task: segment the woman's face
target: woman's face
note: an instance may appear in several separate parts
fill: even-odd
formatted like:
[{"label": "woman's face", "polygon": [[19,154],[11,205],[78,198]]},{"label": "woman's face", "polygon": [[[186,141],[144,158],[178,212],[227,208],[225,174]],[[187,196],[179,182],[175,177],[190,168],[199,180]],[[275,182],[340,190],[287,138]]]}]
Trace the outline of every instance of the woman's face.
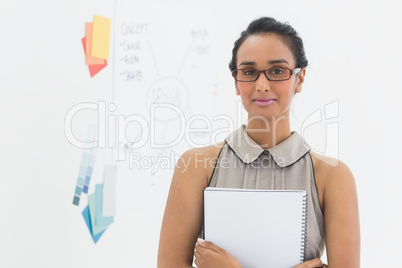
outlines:
[{"label": "woman's face", "polygon": [[[290,105],[295,92],[301,92],[301,87],[304,80],[305,69],[302,69],[298,75],[292,75],[290,79],[285,81],[269,81],[262,72],[256,81],[252,82],[235,82],[236,88],[236,94],[241,96],[242,102],[244,107],[248,113],[249,119],[255,117],[262,117],[269,119],[283,115],[288,116]],[[256,70],[263,70],[277,67],[288,68],[292,70],[296,68],[295,60],[291,51],[276,34],[267,33],[249,36],[240,47],[237,53],[237,68],[248,68]]]}]

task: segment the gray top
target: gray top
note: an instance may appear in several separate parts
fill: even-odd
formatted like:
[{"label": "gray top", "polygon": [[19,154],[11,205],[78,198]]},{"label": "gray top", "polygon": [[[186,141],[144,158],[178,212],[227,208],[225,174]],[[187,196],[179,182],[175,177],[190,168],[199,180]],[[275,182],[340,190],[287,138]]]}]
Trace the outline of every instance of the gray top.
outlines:
[{"label": "gray top", "polygon": [[225,143],[221,150],[209,184],[210,187],[240,188],[248,189],[291,190],[304,190],[307,194],[307,224],[306,261],[321,256],[324,249],[324,226],[323,215],[319,204],[314,175],[313,165],[311,157],[309,153],[310,148],[298,133],[294,132],[285,140],[279,144],[269,149],[265,150],[258,145],[250,138],[245,130],[245,125],[243,125],[232,133],[225,139]]}]

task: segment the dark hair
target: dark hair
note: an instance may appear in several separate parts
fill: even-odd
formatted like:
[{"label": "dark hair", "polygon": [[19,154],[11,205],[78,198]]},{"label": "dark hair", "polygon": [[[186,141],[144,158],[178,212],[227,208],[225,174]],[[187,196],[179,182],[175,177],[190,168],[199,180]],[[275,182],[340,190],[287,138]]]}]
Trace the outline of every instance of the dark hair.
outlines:
[{"label": "dark hair", "polygon": [[242,32],[240,38],[234,42],[234,46],[232,52],[232,58],[229,63],[229,67],[232,72],[237,68],[237,53],[239,48],[246,39],[251,35],[263,33],[273,33],[277,34],[290,49],[295,59],[296,63],[296,68],[303,68],[307,67],[308,63],[305,53],[302,39],[299,36],[295,29],[286,22],[284,23],[278,21],[273,18],[269,17],[262,17],[251,22],[246,30]]}]

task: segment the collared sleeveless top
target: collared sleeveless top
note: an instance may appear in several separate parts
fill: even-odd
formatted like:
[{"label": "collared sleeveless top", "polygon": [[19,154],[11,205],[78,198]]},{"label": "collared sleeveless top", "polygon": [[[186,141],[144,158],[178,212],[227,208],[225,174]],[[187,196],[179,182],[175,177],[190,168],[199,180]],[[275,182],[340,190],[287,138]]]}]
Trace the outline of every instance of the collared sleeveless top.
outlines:
[{"label": "collared sleeveless top", "polygon": [[214,170],[209,183],[209,187],[241,188],[246,189],[289,190],[304,190],[307,194],[307,225],[306,252],[305,259],[309,260],[314,258],[321,257],[324,249],[324,226],[323,215],[319,204],[312,160],[309,151],[311,149],[297,132],[292,132],[290,136],[279,144],[269,149],[265,150],[252,140],[248,135],[245,129],[245,125],[243,125],[227,137],[218,157]]}]

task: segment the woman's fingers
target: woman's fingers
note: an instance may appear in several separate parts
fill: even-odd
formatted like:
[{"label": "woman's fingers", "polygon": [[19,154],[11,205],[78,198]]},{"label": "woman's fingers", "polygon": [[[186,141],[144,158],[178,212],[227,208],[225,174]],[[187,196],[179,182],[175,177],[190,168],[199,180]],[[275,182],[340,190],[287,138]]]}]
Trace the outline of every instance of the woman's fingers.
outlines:
[{"label": "woman's fingers", "polygon": [[323,267],[323,263],[322,262],[319,258],[317,258],[304,262],[308,264],[309,265],[305,267],[308,267],[314,268],[317,267]]},{"label": "woman's fingers", "polygon": [[311,268],[309,267],[313,268],[318,267],[323,267],[323,263],[322,262],[319,258],[317,258],[304,262],[305,263],[308,265],[304,267],[306,267]]},{"label": "woman's fingers", "polygon": [[[209,241],[206,241],[200,238],[198,238],[197,243],[194,254],[195,260],[198,267],[197,260],[203,259],[202,258],[202,256],[207,256],[205,255],[213,256],[211,255],[217,256],[216,253],[220,254],[227,255],[225,250],[219,247],[213,243]],[[310,260],[302,263],[294,267],[295,268],[327,268],[327,265],[323,264],[319,258],[315,258],[315,259]]]},{"label": "woman's fingers", "polygon": [[323,263],[322,262],[319,258],[314,258],[316,259],[313,259],[307,262],[311,262],[309,264],[313,266],[311,267],[322,267]]},{"label": "woman's fingers", "polygon": [[321,260],[318,258],[313,259],[308,261],[306,261],[294,267],[295,268],[317,268],[315,267],[323,268],[327,267],[327,266],[323,264]]},{"label": "woman's fingers", "polygon": [[236,258],[235,258],[224,249],[217,246],[213,243],[208,241],[204,241],[203,239],[198,239],[194,254],[195,259],[195,263],[199,268],[203,268],[207,267],[209,268],[213,267],[224,268],[231,268],[242,267]]},{"label": "woman's fingers", "polygon": [[202,256],[210,255],[211,254],[215,254],[219,252],[219,247],[216,246],[216,245],[211,242],[209,242],[199,238],[196,245],[194,254],[195,258],[199,258]]},{"label": "woman's fingers", "polygon": [[198,267],[202,268],[206,266],[208,267],[213,261],[215,257],[219,256],[219,249],[221,249],[211,242],[207,241],[204,240],[199,238],[196,245],[194,254],[195,260],[196,261],[194,261],[197,266]]},{"label": "woman's fingers", "polygon": [[224,251],[223,249],[217,246],[213,243],[208,241],[203,240],[205,239],[198,238],[197,242],[197,246],[198,246],[202,248],[210,249],[211,250],[218,253]]}]

